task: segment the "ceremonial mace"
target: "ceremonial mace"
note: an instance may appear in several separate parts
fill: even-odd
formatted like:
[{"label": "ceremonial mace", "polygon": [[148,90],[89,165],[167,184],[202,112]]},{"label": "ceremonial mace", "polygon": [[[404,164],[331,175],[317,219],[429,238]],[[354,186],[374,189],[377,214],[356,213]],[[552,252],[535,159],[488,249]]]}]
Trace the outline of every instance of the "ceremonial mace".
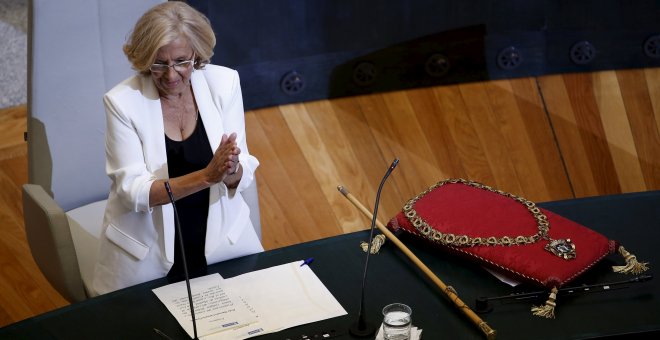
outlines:
[{"label": "ceremonial mace", "polygon": [[[496,338],[496,332],[461,300],[452,288],[448,286],[441,280],[392,233],[383,225],[380,221],[376,220],[376,225],[382,233],[398,247],[416,266],[424,272],[430,280],[434,282],[437,286],[458,308],[461,311],[483,332],[489,340]],[[340,185],[336,188],[352,203],[366,216],[372,219],[373,217],[372,213],[357,200],[347,189]]]}]

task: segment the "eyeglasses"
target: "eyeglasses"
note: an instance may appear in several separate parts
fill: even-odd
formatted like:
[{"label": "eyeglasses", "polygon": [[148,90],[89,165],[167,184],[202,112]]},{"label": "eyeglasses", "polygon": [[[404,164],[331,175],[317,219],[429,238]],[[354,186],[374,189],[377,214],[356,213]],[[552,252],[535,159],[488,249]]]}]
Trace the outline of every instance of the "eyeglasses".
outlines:
[{"label": "eyeglasses", "polygon": [[162,64],[152,64],[149,68],[150,71],[155,74],[161,74],[168,71],[171,66],[175,71],[180,72],[184,72],[188,70],[194,62],[194,55],[193,59],[180,62],[176,63],[172,65]]}]

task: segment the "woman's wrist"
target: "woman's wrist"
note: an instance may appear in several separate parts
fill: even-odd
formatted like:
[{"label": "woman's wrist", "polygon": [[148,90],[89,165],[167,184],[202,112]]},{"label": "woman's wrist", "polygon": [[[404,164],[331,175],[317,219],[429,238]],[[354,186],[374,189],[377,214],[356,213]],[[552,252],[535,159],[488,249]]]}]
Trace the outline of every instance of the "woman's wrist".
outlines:
[{"label": "woman's wrist", "polygon": [[235,169],[233,173],[229,174],[224,180],[225,185],[229,188],[232,189],[237,187],[242,175],[240,162],[238,162]]}]

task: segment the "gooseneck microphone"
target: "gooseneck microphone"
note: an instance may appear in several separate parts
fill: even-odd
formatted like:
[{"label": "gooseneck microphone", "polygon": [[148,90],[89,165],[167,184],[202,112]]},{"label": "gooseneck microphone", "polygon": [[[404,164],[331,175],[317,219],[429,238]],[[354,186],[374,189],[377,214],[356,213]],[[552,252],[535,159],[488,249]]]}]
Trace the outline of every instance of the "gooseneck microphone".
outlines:
[{"label": "gooseneck microphone", "polygon": [[367,322],[364,314],[365,298],[365,285],[367,276],[367,272],[369,260],[376,223],[380,197],[384,183],[394,169],[399,161],[396,157],[382,179],[377,192],[370,230],[370,234],[368,242],[367,256],[365,262],[362,282],[360,307],[358,315],[358,321],[349,328],[349,334],[359,337],[368,337],[374,334],[377,328],[372,324]]},{"label": "gooseneck microphone", "polygon": [[186,284],[193,326],[194,340],[198,340],[196,321],[194,310],[192,293],[191,292],[190,281],[188,272],[182,233],[179,219],[173,194],[170,186],[168,181],[165,181],[164,183],[169,199],[172,204],[175,221],[176,232],[178,233],[179,246],[182,258],[182,262]]}]

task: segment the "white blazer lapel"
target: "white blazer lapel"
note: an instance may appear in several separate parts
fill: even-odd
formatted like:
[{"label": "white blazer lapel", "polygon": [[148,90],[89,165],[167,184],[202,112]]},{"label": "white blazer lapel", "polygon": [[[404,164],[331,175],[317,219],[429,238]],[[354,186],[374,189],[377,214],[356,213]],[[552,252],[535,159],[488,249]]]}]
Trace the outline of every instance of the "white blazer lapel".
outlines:
[{"label": "white blazer lapel", "polygon": [[[144,96],[145,110],[145,116],[148,122],[143,125],[149,127],[143,131],[146,134],[151,134],[143,136],[145,161],[150,171],[159,179],[168,179],[167,155],[164,136],[165,136],[161,102],[155,85],[150,77],[142,77],[142,88]],[[174,261],[174,253],[175,233],[173,209],[171,204],[167,204],[158,209],[153,210],[153,214],[161,214],[160,218],[154,218],[155,228],[162,227],[162,238],[160,246],[164,251],[166,260],[172,264]]]},{"label": "white blazer lapel", "polygon": [[206,131],[212,150],[215,151],[220,144],[224,128],[221,116],[221,108],[216,106],[203,72],[204,71],[196,70],[192,73],[191,80],[192,86],[195,97]]},{"label": "white blazer lapel", "polygon": [[[202,70],[196,70],[192,74],[191,79],[192,87],[199,110],[204,123],[205,128],[213,153],[217,149],[220,144],[224,130],[222,119],[222,108],[218,106],[214,100],[214,96],[210,93],[210,89]],[[209,209],[207,221],[207,227],[205,247],[205,254],[208,255],[214,252],[220,243],[220,239],[222,226],[226,224],[224,219],[227,214],[225,210],[225,205],[221,204],[221,200],[226,198],[227,192],[226,187],[222,184],[217,184],[210,187],[209,200]]]}]

